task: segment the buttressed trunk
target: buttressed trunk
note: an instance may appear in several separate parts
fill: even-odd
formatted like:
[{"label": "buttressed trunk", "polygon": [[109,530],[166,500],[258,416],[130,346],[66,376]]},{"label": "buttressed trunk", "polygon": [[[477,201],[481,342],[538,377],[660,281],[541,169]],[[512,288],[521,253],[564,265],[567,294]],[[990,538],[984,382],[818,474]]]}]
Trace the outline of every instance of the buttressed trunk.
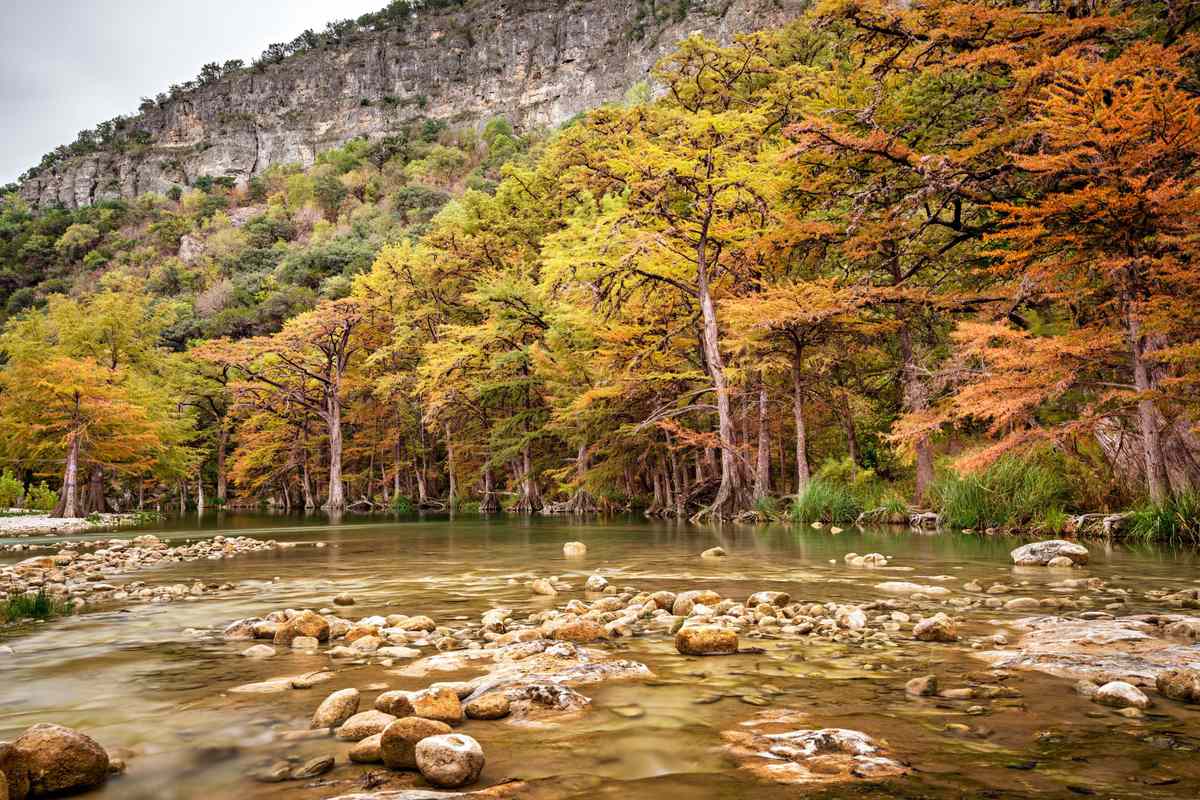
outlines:
[{"label": "buttressed trunk", "polygon": [[1152,389],[1148,367],[1145,356],[1145,341],[1140,331],[1140,323],[1131,311],[1126,317],[1132,357],[1135,386],[1139,394],[1138,415],[1146,471],[1147,489],[1151,500],[1158,505],[1166,502],[1171,494],[1169,481],[1163,452],[1157,411],[1150,393]]},{"label": "buttressed trunk", "polygon": [[797,486],[797,493],[803,492],[811,480],[811,473],[807,455],[807,436],[803,405],[803,387],[800,364],[800,352],[797,346],[795,363],[792,370],[793,388],[793,411],[796,434],[795,448],[796,452]]},{"label": "buttressed trunk", "polygon": [[[926,388],[921,378],[912,340],[909,322],[904,320],[899,332],[899,337],[903,366],[904,396],[905,404],[909,411],[922,411],[927,407],[928,401]],[[934,476],[932,445],[928,436],[923,435],[915,442],[916,472],[915,501],[919,504],[923,501]]]},{"label": "buttressed trunk", "polygon": [[341,511],[346,508],[345,491],[342,470],[343,441],[342,434],[340,398],[335,384],[328,392],[326,403],[326,419],[328,427],[329,451],[329,493],[325,509],[331,511]]},{"label": "buttressed trunk", "polygon": [[760,382],[758,401],[758,429],[757,452],[754,493],[755,499],[762,499],[767,497],[770,491],[770,435],[768,409],[768,395],[765,383]]},{"label": "buttressed trunk", "polygon": [[80,446],[78,432],[72,432],[69,439],[61,493],[53,513],[54,517],[75,518],[84,516],[79,505],[78,466]]}]

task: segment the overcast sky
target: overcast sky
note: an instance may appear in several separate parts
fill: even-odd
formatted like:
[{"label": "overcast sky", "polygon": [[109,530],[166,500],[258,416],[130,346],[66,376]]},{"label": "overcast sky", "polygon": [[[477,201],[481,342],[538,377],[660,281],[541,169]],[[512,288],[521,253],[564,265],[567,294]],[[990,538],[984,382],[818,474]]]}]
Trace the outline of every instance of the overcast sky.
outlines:
[{"label": "overcast sky", "polygon": [[353,18],[386,5],[388,0],[39,0],[35,2],[0,1],[0,186],[13,180],[54,147],[74,140],[79,131],[120,114],[135,114],[141,98],[196,77],[203,63],[239,58],[248,62],[272,42],[290,40],[307,28],[321,29],[330,19]]}]

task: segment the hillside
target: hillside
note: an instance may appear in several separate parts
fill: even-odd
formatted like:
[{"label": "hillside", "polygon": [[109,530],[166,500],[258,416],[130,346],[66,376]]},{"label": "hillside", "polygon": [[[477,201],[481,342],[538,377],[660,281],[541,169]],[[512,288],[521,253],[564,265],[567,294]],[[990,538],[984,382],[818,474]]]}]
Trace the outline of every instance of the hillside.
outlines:
[{"label": "hillside", "polygon": [[617,99],[685,36],[694,31],[726,43],[737,33],[773,26],[799,15],[807,0],[462,0],[450,0],[395,19],[376,20],[363,27],[349,21],[320,35],[307,32],[291,45],[272,45],[254,65],[215,69],[195,83],[144,102],[141,114],[106,128],[59,159],[29,171],[20,192],[31,205],[75,208],[101,201],[191,186],[201,177],[230,177],[242,183],[276,164],[312,165],[319,153],[359,137],[383,138],[425,117],[475,127],[494,116],[506,116],[520,131],[553,126],[602,103]]}]

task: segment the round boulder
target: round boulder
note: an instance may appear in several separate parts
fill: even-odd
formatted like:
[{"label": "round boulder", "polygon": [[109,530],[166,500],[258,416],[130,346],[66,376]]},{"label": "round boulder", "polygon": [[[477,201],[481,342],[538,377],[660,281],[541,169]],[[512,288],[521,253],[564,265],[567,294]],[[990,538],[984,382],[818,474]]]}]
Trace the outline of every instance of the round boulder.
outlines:
[{"label": "round boulder", "polygon": [[738,636],[734,630],[718,626],[707,625],[680,628],[675,638],[675,646],[678,652],[684,655],[700,656],[727,655],[736,653],[738,649]]},{"label": "round boulder", "polygon": [[348,754],[350,761],[357,763],[380,763],[382,759],[381,744],[382,732],[368,737],[354,744]]},{"label": "round boulder", "polygon": [[340,726],[357,713],[360,703],[360,692],[354,688],[347,688],[333,693],[326,697],[315,711],[310,725],[311,729],[335,728]]},{"label": "round boulder", "polygon": [[383,730],[380,740],[380,752],[383,763],[391,769],[416,769],[415,749],[419,742],[429,737],[450,734],[452,729],[447,724],[417,717],[406,717],[394,721]]},{"label": "round boulder", "polygon": [[397,718],[392,715],[375,710],[369,710],[355,714],[346,720],[336,731],[337,739],[344,741],[357,742],[382,731]]},{"label": "round boulder", "polygon": [[1135,708],[1143,710],[1147,708],[1152,704],[1150,700],[1140,689],[1124,681],[1113,681],[1102,685],[1092,697],[1093,702],[1113,708]]},{"label": "round boulder", "polygon": [[1089,551],[1082,545],[1073,542],[1062,540],[1049,540],[1024,545],[1013,550],[1010,555],[1014,563],[1019,566],[1046,566],[1053,560],[1060,557],[1069,558],[1074,564],[1081,565],[1087,564],[1089,559]]},{"label": "round boulder", "polygon": [[31,796],[52,795],[80,791],[102,785],[109,775],[109,758],[107,752],[91,738],[75,730],[55,724],[37,724],[27,730],[13,742],[14,757],[27,771]]},{"label": "round boulder", "polygon": [[502,692],[489,692],[468,702],[464,707],[465,714],[468,718],[478,720],[497,720],[508,716],[511,711],[511,704],[507,696]]},{"label": "round boulder", "polygon": [[415,750],[416,764],[422,775],[430,784],[440,788],[454,789],[474,783],[479,777],[485,763],[484,753],[478,742],[472,737],[460,734],[448,734],[428,737],[417,743]]}]

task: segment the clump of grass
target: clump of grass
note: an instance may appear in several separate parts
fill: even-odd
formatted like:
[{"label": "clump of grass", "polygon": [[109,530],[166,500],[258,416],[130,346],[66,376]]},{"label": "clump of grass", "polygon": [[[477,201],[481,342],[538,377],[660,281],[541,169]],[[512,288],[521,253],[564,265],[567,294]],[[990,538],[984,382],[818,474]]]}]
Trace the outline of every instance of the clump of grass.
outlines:
[{"label": "clump of grass", "polygon": [[411,514],[415,512],[415,507],[411,499],[403,495],[398,494],[393,497],[391,504],[391,508],[393,512],[401,514]]},{"label": "clump of grass", "polygon": [[758,498],[754,501],[753,510],[757,517],[761,520],[766,520],[777,519],[780,515],[779,503],[775,497],[766,496]]},{"label": "clump of grass", "polygon": [[821,522],[840,524],[849,524],[855,521],[863,509],[863,503],[849,487],[824,478],[817,477],[813,479],[800,494],[796,496],[790,510],[790,516],[793,521],[803,523]]},{"label": "clump of grass", "polygon": [[72,601],[58,599],[46,593],[44,589],[34,594],[11,594],[6,601],[0,604],[0,619],[7,623],[25,619],[39,619],[43,620],[72,613]]},{"label": "clump of grass", "polygon": [[1160,504],[1149,503],[1134,510],[1130,529],[1133,536],[1143,539],[1180,544],[1200,544],[1200,493],[1186,493]]},{"label": "clump of grass", "polygon": [[1048,518],[1058,518],[1068,498],[1069,490],[1061,471],[1052,464],[1038,459],[1024,459],[1010,456],[1002,459],[980,473],[962,476],[951,472],[940,477],[931,489],[931,497],[945,524],[959,528],[982,529],[996,527],[1023,527]]}]

